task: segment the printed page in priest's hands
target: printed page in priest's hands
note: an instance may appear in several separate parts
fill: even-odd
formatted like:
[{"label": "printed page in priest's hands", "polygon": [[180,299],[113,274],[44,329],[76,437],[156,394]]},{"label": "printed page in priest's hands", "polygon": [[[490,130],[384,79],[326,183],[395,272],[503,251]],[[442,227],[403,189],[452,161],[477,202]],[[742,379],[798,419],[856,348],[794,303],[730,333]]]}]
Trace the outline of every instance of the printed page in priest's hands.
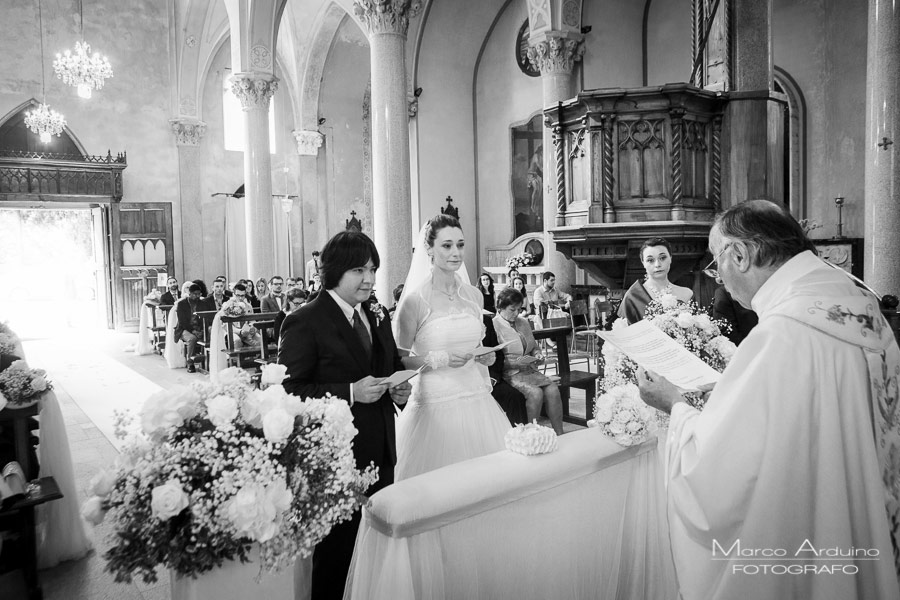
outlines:
[{"label": "printed page in priest's hands", "polygon": [[716,383],[721,375],[715,370],[652,324],[642,320],[622,329],[611,331],[598,331],[597,335],[614,345],[643,368],[663,376],[684,391],[697,391],[699,387]]}]

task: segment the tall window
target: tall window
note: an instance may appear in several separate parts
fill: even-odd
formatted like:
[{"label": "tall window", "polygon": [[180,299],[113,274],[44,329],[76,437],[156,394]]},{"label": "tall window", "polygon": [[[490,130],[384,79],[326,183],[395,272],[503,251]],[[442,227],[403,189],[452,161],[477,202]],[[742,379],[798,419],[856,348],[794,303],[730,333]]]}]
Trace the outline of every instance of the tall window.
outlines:
[{"label": "tall window", "polygon": [[[244,152],[244,125],[246,114],[243,110],[239,99],[234,94],[231,89],[230,69],[225,69],[223,80],[223,109],[224,131],[224,144],[226,150]],[[275,96],[270,101],[268,115],[270,154],[276,154],[275,117]]]},{"label": "tall window", "polygon": [[786,71],[776,66],[774,70],[774,91],[785,94],[788,101],[784,114],[784,188],[785,204],[797,219],[806,218],[806,163],[805,100],[799,85]]}]

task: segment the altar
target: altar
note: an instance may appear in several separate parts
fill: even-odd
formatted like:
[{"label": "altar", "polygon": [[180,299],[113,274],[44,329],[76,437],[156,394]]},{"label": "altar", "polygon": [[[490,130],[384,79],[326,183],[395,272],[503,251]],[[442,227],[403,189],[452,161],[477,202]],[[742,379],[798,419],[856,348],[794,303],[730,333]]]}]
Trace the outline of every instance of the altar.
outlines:
[{"label": "altar", "polygon": [[662,473],[655,438],[639,446],[624,449],[591,428],[560,436],[557,452],[529,457],[505,451],[448,466],[392,485],[374,495],[364,510],[344,599],[414,599],[529,598],[592,599],[601,598],[658,599],[677,598],[677,587],[669,546]]}]

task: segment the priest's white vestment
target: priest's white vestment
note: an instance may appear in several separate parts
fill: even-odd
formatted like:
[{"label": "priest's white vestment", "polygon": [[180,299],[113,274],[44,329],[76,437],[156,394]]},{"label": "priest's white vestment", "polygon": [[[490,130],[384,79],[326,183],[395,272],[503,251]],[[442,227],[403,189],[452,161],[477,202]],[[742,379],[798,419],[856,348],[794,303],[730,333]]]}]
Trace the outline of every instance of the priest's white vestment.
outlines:
[{"label": "priest's white vestment", "polygon": [[826,265],[809,251],[793,257],[773,274],[751,300],[760,322],[741,344],[701,413],[682,402],[673,408],[666,448],[668,513],[674,560],[683,599],[769,599],[897,600],[900,596],[888,530],[884,488],[873,434],[872,395],[882,372],[893,377],[893,395],[900,366],[900,351],[875,299],[859,290],[845,274]]}]

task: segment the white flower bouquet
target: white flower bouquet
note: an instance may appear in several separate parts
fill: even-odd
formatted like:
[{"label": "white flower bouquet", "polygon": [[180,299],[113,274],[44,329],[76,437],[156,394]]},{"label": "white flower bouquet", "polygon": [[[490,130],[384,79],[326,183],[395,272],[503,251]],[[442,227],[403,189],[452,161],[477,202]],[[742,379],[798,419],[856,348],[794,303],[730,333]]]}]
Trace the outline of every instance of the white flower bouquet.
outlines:
[{"label": "white flower bouquet", "polygon": [[252,305],[245,300],[235,297],[233,297],[222,304],[221,311],[224,316],[231,317],[237,317],[252,313],[253,312]]},{"label": "white flower bouquet", "polygon": [[517,254],[507,257],[506,264],[507,269],[519,268],[531,265],[533,263],[534,257],[531,253],[527,252]]},{"label": "white flower bouquet", "polygon": [[648,406],[641,400],[637,386],[632,383],[616,386],[600,395],[595,410],[595,418],[588,422],[589,427],[598,428],[605,435],[611,438],[620,445],[626,447],[641,443],[657,430],[658,423],[655,415],[656,411]]},{"label": "white flower bouquet", "polygon": [[159,304],[162,294],[157,288],[153,288],[144,298],[145,302],[153,304]]},{"label": "white flower bouquet", "polygon": [[10,404],[11,408],[21,408],[35,403],[42,392],[52,387],[43,369],[31,369],[24,360],[16,360],[6,369],[0,372],[0,397],[4,397]]},{"label": "white flower bouquet", "polygon": [[[706,311],[694,303],[682,303],[669,293],[647,305],[643,319],[653,324],[717,371],[723,372],[737,348],[723,333],[728,333],[730,327],[726,322],[710,318]],[[602,354],[604,366],[603,391],[595,409],[595,418],[599,419],[604,396],[612,394],[611,398],[623,398],[637,393],[636,382],[637,365],[612,344],[603,344]],[[691,405],[701,410],[705,401],[701,393],[689,393],[684,396]],[[666,427],[668,416],[659,412],[654,416],[661,427]],[[613,326],[627,325],[624,319],[618,319]]]},{"label": "white flower bouquet", "polygon": [[6,322],[0,322],[0,354],[11,355],[15,354],[17,344],[19,343],[19,339],[17,335],[9,326]]},{"label": "white flower bouquet", "polygon": [[[248,373],[235,367],[220,371],[218,383],[202,382],[156,393],[146,400],[140,412],[140,432],[132,434],[113,470],[99,473],[91,483],[92,497],[83,505],[82,514],[91,522],[112,521],[112,547],[105,554],[108,569],[118,581],[129,581],[138,574],[148,583],[156,580],[156,566],[163,565],[185,576],[206,572],[230,559],[246,560],[253,543],[259,544],[261,568],[273,572],[289,565],[298,557],[307,556],[337,523],[348,519],[360,504],[362,492],[378,479],[375,467],[357,471],[350,444],[357,432],[347,402],[333,397],[300,399],[285,392],[275,372],[269,374],[270,386],[264,390],[253,389]],[[125,424],[120,415],[116,435],[126,437]]]},{"label": "white flower bouquet", "polygon": [[551,428],[539,425],[535,422],[528,424],[519,424],[508,430],[504,437],[505,447],[510,451],[524,455],[535,455],[553,452],[558,448],[558,439],[556,434]]}]

